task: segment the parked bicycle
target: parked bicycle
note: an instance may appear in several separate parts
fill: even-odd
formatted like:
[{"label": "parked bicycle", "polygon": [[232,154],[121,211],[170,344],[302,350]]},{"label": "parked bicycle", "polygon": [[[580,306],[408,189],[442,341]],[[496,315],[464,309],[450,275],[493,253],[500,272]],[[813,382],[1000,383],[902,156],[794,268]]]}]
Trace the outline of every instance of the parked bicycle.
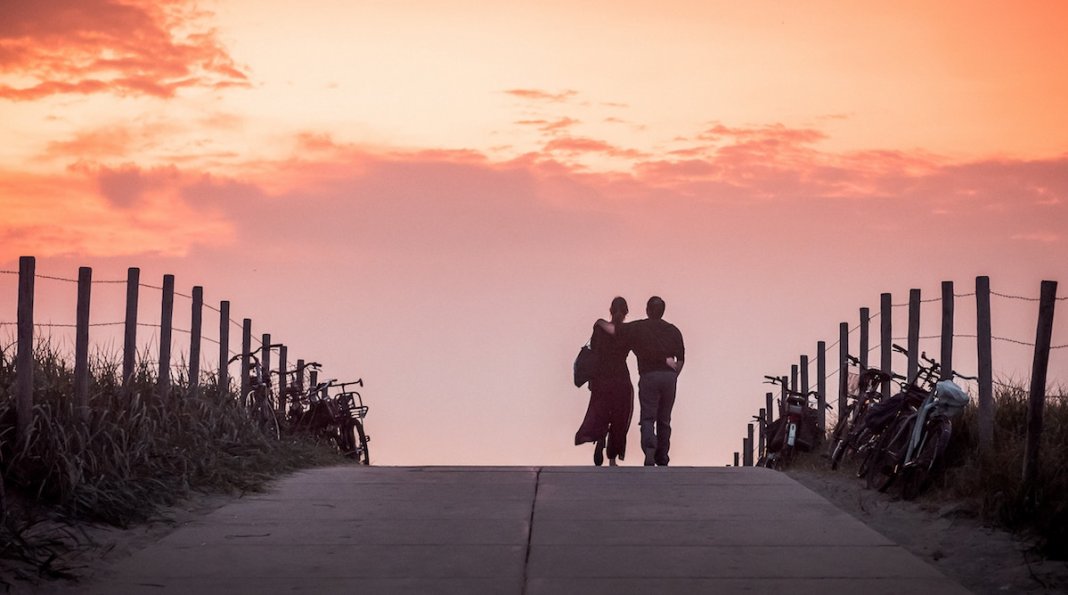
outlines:
[{"label": "parked bicycle", "polygon": [[[926,489],[943,461],[943,455],[952,435],[952,420],[959,416],[969,401],[968,395],[951,380],[938,380],[940,369],[938,362],[921,353],[922,363],[914,378],[908,379],[895,375],[899,379],[905,381],[901,392],[887,400],[894,412],[882,433],[877,446],[869,453],[866,475],[867,486],[885,492],[899,476],[902,480],[902,497],[910,500]],[[895,344],[893,349],[907,355],[907,350]],[[887,413],[873,408],[869,416]],[[953,374],[958,377],[971,378],[957,374]]]},{"label": "parked bicycle", "polygon": [[281,430],[275,410],[274,403],[269,375],[265,372],[258,357],[254,353],[236,354],[228,363],[233,363],[243,357],[249,357],[249,388],[248,393],[242,396],[242,405],[246,406],[249,417],[265,434],[277,440],[281,438]]},{"label": "parked bicycle", "polygon": [[[767,437],[766,452],[757,464],[774,469],[783,469],[789,465],[793,458],[796,450],[809,451],[815,448],[819,440],[819,432],[817,420],[818,409],[810,404],[810,398],[819,396],[815,390],[806,393],[795,391],[783,386],[784,399],[780,399],[780,415],[775,421],[765,425],[765,433]],[[782,385],[782,379],[765,375],[765,382]]]},{"label": "parked bicycle", "polygon": [[882,399],[882,386],[891,379],[889,375],[878,369],[861,366],[860,360],[852,356],[848,356],[849,362],[859,369],[857,393],[848,395],[848,403],[845,411],[840,412],[839,418],[833,431],[828,450],[831,469],[835,470],[846,457],[855,452],[859,454],[871,443],[872,430],[863,422],[872,404],[877,403]]},{"label": "parked bicycle", "polygon": [[[295,390],[287,424],[294,431],[303,431],[333,443],[340,453],[356,460],[359,464],[369,465],[370,461],[368,444],[370,440],[364,429],[364,420],[369,408],[363,403],[361,394],[354,390],[347,390],[351,386],[363,386],[363,379],[342,383],[334,379],[316,384],[304,393]],[[333,387],[341,391],[337,394],[330,397],[329,392]]]}]

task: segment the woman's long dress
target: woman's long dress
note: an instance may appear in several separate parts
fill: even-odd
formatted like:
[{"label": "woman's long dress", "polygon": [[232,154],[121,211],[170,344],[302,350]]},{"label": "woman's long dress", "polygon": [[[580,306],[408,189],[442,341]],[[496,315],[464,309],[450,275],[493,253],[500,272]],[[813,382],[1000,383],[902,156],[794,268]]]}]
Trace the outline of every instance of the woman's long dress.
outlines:
[{"label": "woman's long dress", "polygon": [[585,417],[575,437],[576,445],[605,439],[608,458],[624,459],[627,435],[633,411],[633,388],[627,363],[628,349],[614,336],[595,325],[591,341],[591,348],[597,356],[597,365],[590,383],[590,400]]}]

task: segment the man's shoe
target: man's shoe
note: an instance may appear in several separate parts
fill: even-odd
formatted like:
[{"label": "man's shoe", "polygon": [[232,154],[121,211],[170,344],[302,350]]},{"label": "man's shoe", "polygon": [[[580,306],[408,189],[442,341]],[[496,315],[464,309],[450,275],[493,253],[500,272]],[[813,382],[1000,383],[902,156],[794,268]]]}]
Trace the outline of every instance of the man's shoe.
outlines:
[{"label": "man's shoe", "polygon": [[593,459],[595,466],[602,466],[604,458],[604,442],[600,440],[595,443],[595,449]]},{"label": "man's shoe", "polygon": [[645,455],[644,466],[655,466],[654,451],[650,449],[645,451]]}]

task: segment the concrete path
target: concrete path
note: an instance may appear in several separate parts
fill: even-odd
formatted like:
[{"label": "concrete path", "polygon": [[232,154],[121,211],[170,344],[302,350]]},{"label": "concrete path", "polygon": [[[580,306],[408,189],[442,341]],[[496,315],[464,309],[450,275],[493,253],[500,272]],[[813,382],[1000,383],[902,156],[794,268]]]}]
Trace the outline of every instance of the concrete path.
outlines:
[{"label": "concrete path", "polygon": [[582,594],[761,593],[794,595],[840,593],[887,594],[968,592],[939,572],[783,474],[759,468],[534,468],[502,467],[430,468],[341,467],[303,471],[277,482],[270,492],[243,498],[177,530],[151,546],[116,564],[77,590],[83,593],[165,593],[207,595],[217,593],[331,593]]}]

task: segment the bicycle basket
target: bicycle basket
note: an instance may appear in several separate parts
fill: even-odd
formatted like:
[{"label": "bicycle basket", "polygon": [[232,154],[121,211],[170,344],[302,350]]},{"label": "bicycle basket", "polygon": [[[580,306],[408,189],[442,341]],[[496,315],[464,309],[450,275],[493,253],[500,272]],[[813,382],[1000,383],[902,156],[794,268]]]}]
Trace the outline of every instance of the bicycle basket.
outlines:
[{"label": "bicycle basket", "polygon": [[347,411],[349,416],[353,419],[363,419],[367,414],[369,407],[366,405],[356,405],[356,403],[353,395],[348,393],[338,396],[338,405]]},{"label": "bicycle basket", "polygon": [[898,393],[886,399],[871,404],[864,419],[864,425],[874,432],[879,432],[883,430],[902,408],[905,405],[906,397],[904,393]]},{"label": "bicycle basket", "polygon": [[847,394],[856,397],[860,395],[861,389],[861,384],[860,375],[854,372],[848,372],[847,385]]}]

